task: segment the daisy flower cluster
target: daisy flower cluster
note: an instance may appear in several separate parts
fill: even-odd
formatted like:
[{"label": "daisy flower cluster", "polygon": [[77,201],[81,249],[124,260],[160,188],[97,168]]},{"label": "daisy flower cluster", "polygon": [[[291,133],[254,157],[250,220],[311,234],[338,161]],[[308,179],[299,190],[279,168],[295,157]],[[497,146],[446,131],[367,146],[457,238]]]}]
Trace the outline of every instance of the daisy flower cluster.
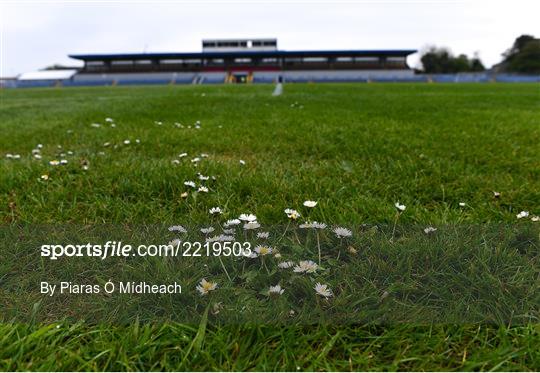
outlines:
[{"label": "daisy flower cluster", "polygon": [[[216,242],[237,241],[238,234],[245,237],[247,233],[255,243],[249,255],[244,256],[246,260],[259,259],[261,264],[261,269],[271,270],[268,266],[275,265],[278,270],[287,272],[291,275],[306,276],[313,280],[313,293],[326,299],[330,299],[334,294],[329,284],[314,281],[313,277],[318,278],[323,274],[321,264],[311,259],[294,260],[290,259],[285,260],[282,253],[274,244],[266,243],[271,236],[270,232],[261,230],[262,226],[254,213],[241,213],[236,218],[224,219],[222,223],[216,222],[212,226],[202,227],[197,231],[205,237],[206,242]],[[353,236],[353,232],[347,228],[338,226],[328,230],[328,224],[313,221],[294,225],[299,229],[327,230],[330,235],[341,240],[345,240]],[[195,288],[201,296],[205,296],[217,289],[217,282],[204,277]],[[286,291],[279,282],[277,284],[269,285],[266,294],[270,296],[282,296]],[[287,207],[284,211],[290,221],[296,221],[302,214],[296,210]],[[222,217],[226,213],[220,206],[215,206],[208,209],[208,214],[215,217]],[[173,225],[168,228],[171,233],[185,234],[189,231],[181,225]],[[319,204],[314,201],[307,201],[303,204],[311,210]],[[180,238],[175,238],[170,244],[180,243]],[[275,234],[276,244],[280,243],[279,237]],[[264,258],[271,258],[272,260],[266,262]]]}]

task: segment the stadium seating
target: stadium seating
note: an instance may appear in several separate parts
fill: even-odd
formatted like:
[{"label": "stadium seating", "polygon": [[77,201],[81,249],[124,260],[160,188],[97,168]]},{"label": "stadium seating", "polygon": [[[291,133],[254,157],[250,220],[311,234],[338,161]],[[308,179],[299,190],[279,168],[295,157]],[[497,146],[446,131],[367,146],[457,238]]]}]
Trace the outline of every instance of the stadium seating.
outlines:
[{"label": "stadium seating", "polygon": [[[465,83],[512,82],[535,83],[540,82],[540,75],[493,74],[488,72],[474,73],[444,74],[415,74],[409,70],[375,70],[353,71],[331,71],[307,70],[305,71],[257,71],[253,73],[253,83],[267,84],[276,82],[281,75],[287,83],[326,82],[424,82],[447,83]],[[5,88],[48,87],[62,86],[66,87],[128,85],[155,85],[178,84],[224,84],[227,75],[223,72],[204,72],[202,73],[150,73],[88,74],[76,74],[73,78],[64,80],[13,80],[1,86]]]}]

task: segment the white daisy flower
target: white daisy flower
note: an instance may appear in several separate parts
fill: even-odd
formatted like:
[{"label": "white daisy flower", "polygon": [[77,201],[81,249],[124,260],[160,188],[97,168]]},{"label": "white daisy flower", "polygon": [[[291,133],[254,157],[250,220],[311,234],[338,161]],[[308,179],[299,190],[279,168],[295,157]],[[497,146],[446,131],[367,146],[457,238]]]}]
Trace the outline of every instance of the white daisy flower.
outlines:
[{"label": "white daisy flower", "polygon": [[260,228],[260,224],[258,222],[254,221],[247,222],[249,223],[244,224],[243,229],[248,230],[252,230]]},{"label": "white daisy flower", "polygon": [[313,224],[313,228],[317,229],[321,229],[321,230],[326,228],[328,226],[324,223],[320,223],[315,221],[311,224]]},{"label": "white daisy flower", "polygon": [[209,156],[210,155],[206,153],[202,153],[201,152],[200,157],[204,158],[208,158]]},{"label": "white daisy flower", "polygon": [[333,296],[332,291],[328,286],[329,285],[317,283],[316,284],[314,288],[314,289],[317,295],[319,295],[323,297],[328,298]]},{"label": "white daisy flower", "polygon": [[174,225],[172,226],[171,226],[167,229],[171,232],[174,232],[187,233],[187,231],[183,226],[179,225]]},{"label": "white daisy flower", "polygon": [[206,239],[207,242],[231,242],[235,240],[235,237],[233,236],[223,234],[209,238]]},{"label": "white daisy flower", "polygon": [[288,218],[295,220],[299,218],[301,216],[299,212],[293,209],[285,209],[284,211]]},{"label": "white daisy flower", "polygon": [[351,237],[352,235],[352,231],[346,228],[342,227],[336,227],[333,231],[338,238],[347,237]]},{"label": "white daisy flower", "polygon": [[204,228],[201,228],[200,231],[204,234],[208,234],[214,231],[215,229],[212,227],[208,227]]},{"label": "white daisy flower", "polygon": [[34,157],[37,159],[42,159],[42,156],[39,154],[34,154]]},{"label": "white daisy flower", "polygon": [[305,200],[307,201],[304,201],[303,205],[306,207],[308,207],[312,208],[316,206],[318,202],[309,200]]},{"label": "white daisy flower", "polygon": [[122,142],[126,145],[129,145],[130,144],[130,140],[128,139],[127,139]]},{"label": "white daisy flower", "polygon": [[249,254],[247,255],[243,254],[248,258],[253,259],[258,257],[257,253],[253,251]]},{"label": "white daisy flower", "polygon": [[107,147],[110,146],[110,142],[105,142],[104,144],[103,142],[103,147]]},{"label": "white daisy flower", "polygon": [[222,214],[222,210],[218,207],[214,207],[210,209],[209,208],[209,212],[211,215],[218,214]]},{"label": "white daisy flower", "polygon": [[251,214],[241,214],[238,219],[243,221],[252,222],[257,220],[257,217],[255,215]]},{"label": "white daisy flower", "polygon": [[223,229],[223,233],[229,235],[233,235],[234,233],[234,229]]},{"label": "white daisy flower", "polygon": [[188,194],[188,192],[184,192],[180,194],[181,198],[187,198]]},{"label": "white daisy flower", "polygon": [[259,245],[255,247],[254,251],[260,256],[264,256],[272,253],[273,249],[270,247],[262,245]]},{"label": "white daisy flower", "polygon": [[64,159],[61,159],[60,162],[61,165],[65,165],[68,164],[68,160]]},{"label": "white daisy flower", "polygon": [[328,226],[324,223],[320,223],[315,221],[313,222],[306,222],[302,224],[299,225],[299,228],[306,229],[312,228],[315,229],[324,229]]},{"label": "white daisy flower", "polygon": [[192,163],[196,163],[200,161],[202,159],[198,157],[196,157],[192,159],[191,160]]},{"label": "white daisy flower", "polygon": [[300,261],[298,265],[293,268],[293,271],[297,273],[313,273],[319,268],[318,264],[310,260],[306,260],[308,261]]},{"label": "white daisy flower", "polygon": [[270,286],[268,291],[269,295],[280,295],[284,293],[284,289],[278,284],[274,286]]},{"label": "white daisy flower", "polygon": [[204,186],[200,186],[197,190],[198,192],[202,192],[207,193],[209,192],[209,189],[208,188]]},{"label": "white daisy flower", "polygon": [[424,233],[426,234],[430,234],[438,230],[436,229],[438,228],[436,228],[429,226],[424,229]]},{"label": "white daisy flower", "polygon": [[172,163],[175,164],[180,164],[180,161],[178,159],[174,159],[173,161],[172,159]]},{"label": "white daisy flower", "polygon": [[189,154],[187,153],[182,153],[177,156],[180,158],[182,158],[187,156]]},{"label": "white daisy flower", "polygon": [[465,207],[466,205],[466,203],[464,202],[460,202],[457,204],[461,207]]},{"label": "white daisy flower", "polygon": [[47,181],[49,179],[49,175],[47,174],[43,174],[42,176],[41,174],[41,179],[45,181]]},{"label": "white daisy flower", "polygon": [[93,123],[92,122],[91,127],[96,128],[98,128],[102,125],[98,123]]},{"label": "white daisy flower", "polygon": [[531,219],[531,221],[536,222],[540,221],[540,216],[532,216]]},{"label": "white daisy flower", "polygon": [[262,239],[268,239],[269,235],[269,232],[258,232],[257,234],[257,238]]},{"label": "white daisy flower", "polygon": [[241,224],[241,221],[238,219],[233,219],[229,220],[226,220],[228,221],[224,223],[224,226],[227,227],[233,226]]},{"label": "white daisy flower", "polygon": [[398,202],[396,202],[394,206],[395,206],[397,210],[401,212],[405,211],[406,207],[405,205],[401,204]]},{"label": "white daisy flower", "polygon": [[246,163],[244,160],[240,160],[239,162],[241,165],[245,165]]},{"label": "white daisy flower", "polygon": [[279,268],[282,269],[286,269],[290,268],[294,266],[294,262],[292,261],[287,261],[283,262],[280,262],[278,265]]},{"label": "white daisy flower", "polygon": [[494,198],[500,198],[501,194],[500,192],[494,191],[493,192]]},{"label": "white daisy flower", "polygon": [[42,149],[43,147],[43,146],[41,143],[36,146],[38,149]]},{"label": "white daisy flower", "polygon": [[49,164],[52,166],[56,166],[60,164],[60,161],[56,160],[52,160],[48,162],[50,163]]},{"label": "white daisy flower", "polygon": [[209,178],[209,176],[205,176],[201,174],[198,175],[199,180],[203,181],[207,181]]},{"label": "white daisy flower", "polygon": [[193,188],[197,187],[196,186],[195,182],[191,181],[187,181],[183,183],[185,184],[183,185],[188,186]]},{"label": "white daisy flower", "polygon": [[104,119],[106,120],[105,121],[110,123],[115,121],[111,118],[109,117],[108,117]]},{"label": "white daisy flower", "polygon": [[203,278],[200,282],[199,284],[196,288],[196,290],[198,290],[201,295],[207,295],[210,291],[214,291],[217,287],[217,283],[215,282],[210,282]]},{"label": "white daisy flower", "polygon": [[177,238],[175,239],[174,239],[168,243],[168,245],[174,247],[172,248],[177,247],[181,244],[181,240]]},{"label": "white daisy flower", "polygon": [[516,215],[517,220],[518,219],[525,218],[529,216],[529,212],[527,211],[522,211]]}]

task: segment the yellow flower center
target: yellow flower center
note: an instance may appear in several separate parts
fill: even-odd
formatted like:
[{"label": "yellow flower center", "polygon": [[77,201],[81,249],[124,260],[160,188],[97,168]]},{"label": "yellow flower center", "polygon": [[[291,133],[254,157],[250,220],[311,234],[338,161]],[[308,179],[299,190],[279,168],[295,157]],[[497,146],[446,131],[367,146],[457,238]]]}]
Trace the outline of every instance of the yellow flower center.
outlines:
[{"label": "yellow flower center", "polygon": [[208,291],[212,290],[213,284],[212,282],[205,282],[202,284],[202,288],[206,291]]}]

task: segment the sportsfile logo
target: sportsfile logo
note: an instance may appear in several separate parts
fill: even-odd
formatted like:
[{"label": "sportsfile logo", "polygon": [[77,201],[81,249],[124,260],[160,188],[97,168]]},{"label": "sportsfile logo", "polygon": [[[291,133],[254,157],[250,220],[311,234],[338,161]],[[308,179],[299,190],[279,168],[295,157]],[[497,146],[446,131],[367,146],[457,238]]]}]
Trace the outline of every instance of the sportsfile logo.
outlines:
[{"label": "sportsfile logo", "polygon": [[130,257],[133,253],[133,247],[130,245],[125,245],[120,241],[107,241],[104,245],[88,243],[84,244],[69,244],[65,245],[55,244],[47,244],[41,245],[41,256],[50,258],[52,260],[56,260],[61,257],[98,257],[105,260],[108,257]]}]

